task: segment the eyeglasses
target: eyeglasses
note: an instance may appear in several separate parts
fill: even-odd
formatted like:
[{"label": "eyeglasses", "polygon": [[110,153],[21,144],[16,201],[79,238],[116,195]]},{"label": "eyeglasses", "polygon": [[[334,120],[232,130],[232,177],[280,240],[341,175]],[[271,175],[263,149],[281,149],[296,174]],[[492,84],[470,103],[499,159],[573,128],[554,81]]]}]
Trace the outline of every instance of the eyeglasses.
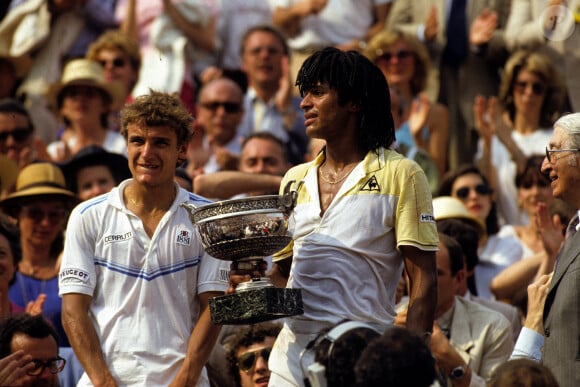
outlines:
[{"label": "eyeglasses", "polygon": [[231,102],[219,102],[215,101],[217,102],[211,102],[201,103],[202,107],[211,111],[214,112],[220,107],[223,107],[226,113],[236,113],[240,112],[241,108],[241,105],[237,103]]},{"label": "eyeglasses", "polygon": [[46,367],[50,373],[55,374],[59,373],[63,370],[66,363],[66,360],[60,357],[56,357],[45,362],[37,359],[32,360],[32,363],[34,363],[34,368],[28,371],[27,374],[31,376],[36,376],[41,374]]},{"label": "eyeglasses", "polygon": [[473,190],[478,194],[481,195],[487,195],[491,194],[492,190],[491,189],[488,185],[484,184],[479,184],[474,187],[467,187],[467,186],[459,188],[456,190],[455,194],[458,198],[462,199],[466,199],[468,196],[470,191]]},{"label": "eyeglasses", "polygon": [[539,82],[531,82],[519,81],[515,81],[514,84],[515,90],[521,93],[525,91],[526,90],[528,86],[530,86],[533,93],[537,95],[542,95],[545,91],[545,85]]},{"label": "eyeglasses", "polygon": [[11,131],[6,131],[0,132],[0,142],[4,142],[9,138],[7,137],[11,136],[15,142],[22,142],[26,140],[30,135],[33,132],[28,128],[16,128]]},{"label": "eyeglasses", "polygon": [[272,350],[272,347],[267,347],[253,351],[247,352],[243,354],[238,357],[238,368],[245,372],[249,372],[255,365],[257,358],[258,353],[264,360],[266,362],[268,361],[270,354]]},{"label": "eyeglasses", "polygon": [[[553,153],[564,152],[571,151],[569,152],[580,151],[580,149],[572,149],[574,148],[568,149],[554,149],[552,150],[547,147],[545,149],[546,153],[546,157],[548,161],[548,162],[552,163],[553,162],[551,154]],[[557,161],[557,157],[556,159],[553,161]]]},{"label": "eyeglasses", "polygon": [[105,67],[110,63],[113,67],[118,68],[123,67],[126,65],[126,61],[122,58],[116,58],[112,60],[98,60],[99,63],[104,67]]},{"label": "eyeglasses", "polygon": [[376,59],[377,61],[382,60],[387,62],[391,61],[392,58],[395,57],[400,61],[407,59],[413,56],[413,52],[408,50],[403,50],[395,52],[383,52],[382,50],[378,50],[377,54],[378,54],[377,58]]},{"label": "eyeglasses", "polygon": [[67,211],[63,209],[53,210],[46,212],[39,208],[35,207],[26,206],[22,208],[22,215],[35,222],[39,223],[48,217],[49,222],[55,224],[63,220],[67,216]]}]

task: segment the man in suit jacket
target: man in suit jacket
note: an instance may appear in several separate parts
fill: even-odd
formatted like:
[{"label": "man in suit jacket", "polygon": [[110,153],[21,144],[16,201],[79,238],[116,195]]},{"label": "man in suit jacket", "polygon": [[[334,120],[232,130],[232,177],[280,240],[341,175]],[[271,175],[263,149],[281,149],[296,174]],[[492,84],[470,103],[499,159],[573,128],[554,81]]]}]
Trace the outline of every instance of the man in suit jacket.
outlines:
[{"label": "man in suit jacket", "polygon": [[[577,233],[578,214],[572,218],[567,231],[566,240],[558,257],[544,307],[544,340],[543,363],[550,368],[560,385],[564,387],[580,386],[580,267],[580,233]],[[561,199],[578,211],[580,206],[580,113],[574,113],[562,117],[555,122],[553,135],[550,140],[542,166],[542,172],[549,175],[554,196]]]},{"label": "man in suit jacket", "polygon": [[[513,349],[513,339],[511,326],[507,319],[500,313],[456,295],[463,275],[463,250],[455,239],[440,233],[439,250],[436,254],[438,280],[436,318],[430,343],[430,347],[440,370],[441,377],[447,380],[447,386],[485,386],[486,380],[489,379],[494,369],[508,359]],[[404,317],[404,312],[397,316],[396,323],[401,324]]]},{"label": "man in suit jacket", "polygon": [[[449,168],[454,168],[463,163],[472,161],[477,141],[474,129],[473,104],[475,96],[479,94],[491,96],[497,94],[499,82],[498,70],[502,68],[508,54],[503,37],[503,29],[507,21],[511,0],[407,0],[394,2],[390,12],[387,24],[388,28],[396,28],[417,37],[427,45],[432,61],[432,70],[430,76],[428,90],[430,98],[438,100],[449,108],[450,120]],[[458,44],[463,51],[460,55],[448,55],[449,48]],[[463,3],[462,12],[455,13],[456,2]],[[452,38],[462,36],[458,41],[449,42],[448,31]],[[455,31],[456,27],[463,25],[463,31]]]}]

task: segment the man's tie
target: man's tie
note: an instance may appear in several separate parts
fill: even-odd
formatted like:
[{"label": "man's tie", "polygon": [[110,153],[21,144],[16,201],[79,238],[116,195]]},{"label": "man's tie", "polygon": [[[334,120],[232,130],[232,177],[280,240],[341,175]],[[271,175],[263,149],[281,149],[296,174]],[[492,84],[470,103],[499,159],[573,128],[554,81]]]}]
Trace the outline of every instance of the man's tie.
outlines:
[{"label": "man's tie", "polygon": [[457,67],[461,64],[466,57],[468,52],[468,40],[466,8],[466,4],[467,0],[452,0],[452,3],[446,29],[447,42],[444,53],[444,61],[448,64]]}]

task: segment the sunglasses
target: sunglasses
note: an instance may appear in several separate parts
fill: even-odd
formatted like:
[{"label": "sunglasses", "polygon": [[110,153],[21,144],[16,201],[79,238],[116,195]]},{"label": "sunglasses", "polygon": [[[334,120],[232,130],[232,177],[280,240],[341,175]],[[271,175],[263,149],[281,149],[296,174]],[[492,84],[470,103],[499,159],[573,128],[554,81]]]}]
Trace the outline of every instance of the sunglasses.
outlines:
[{"label": "sunglasses", "polygon": [[466,199],[468,196],[470,191],[473,189],[477,194],[482,195],[487,195],[491,194],[492,190],[491,189],[488,185],[484,184],[479,184],[474,187],[462,187],[456,190],[455,194],[458,198],[462,199]]},{"label": "sunglasses", "polygon": [[267,347],[253,351],[247,352],[243,354],[238,357],[238,368],[245,372],[249,372],[255,365],[258,356],[257,355],[261,356],[266,363],[268,361],[270,354],[272,350],[272,347]]},{"label": "sunglasses", "polygon": [[22,215],[35,222],[39,223],[48,217],[49,222],[53,224],[59,223],[61,221],[66,217],[67,211],[63,209],[53,210],[46,212],[39,208],[35,207],[26,206],[22,208]]},{"label": "sunglasses", "polygon": [[533,94],[537,95],[541,95],[545,92],[545,88],[544,84],[538,82],[534,82],[516,81],[514,84],[515,88],[519,93],[523,92],[530,86],[533,93]]},{"label": "sunglasses", "polygon": [[122,58],[116,58],[112,60],[100,60],[98,61],[103,67],[107,67],[105,66],[110,63],[113,67],[118,68],[123,67],[126,65],[126,61]]},{"label": "sunglasses", "polygon": [[231,102],[207,102],[205,103],[201,103],[202,107],[209,110],[213,112],[217,111],[219,107],[223,107],[226,113],[236,113],[240,112],[241,108],[241,105],[237,103]]},{"label": "sunglasses", "polygon": [[580,149],[557,149],[551,150],[553,149],[548,149],[548,147],[545,148],[546,156],[548,162],[552,163],[553,161],[557,161],[557,158],[553,160],[552,159],[552,153],[566,152],[571,151],[569,152],[580,151]]},{"label": "sunglasses", "polygon": [[378,61],[380,60],[388,62],[391,61],[392,58],[396,57],[399,61],[407,59],[413,56],[413,52],[408,50],[403,50],[395,52],[384,52],[381,50],[379,50],[379,55],[378,55],[376,60]]},{"label": "sunglasses", "polygon": [[52,374],[57,374],[63,370],[66,363],[66,360],[60,357],[56,357],[45,362],[37,359],[32,360],[33,365],[34,363],[34,367],[26,373],[31,376],[36,376],[41,374],[46,367]]},{"label": "sunglasses", "polygon": [[28,128],[16,128],[12,130],[0,132],[0,142],[5,142],[8,138],[9,136],[12,137],[15,142],[22,142],[26,140],[30,135],[33,132]]}]

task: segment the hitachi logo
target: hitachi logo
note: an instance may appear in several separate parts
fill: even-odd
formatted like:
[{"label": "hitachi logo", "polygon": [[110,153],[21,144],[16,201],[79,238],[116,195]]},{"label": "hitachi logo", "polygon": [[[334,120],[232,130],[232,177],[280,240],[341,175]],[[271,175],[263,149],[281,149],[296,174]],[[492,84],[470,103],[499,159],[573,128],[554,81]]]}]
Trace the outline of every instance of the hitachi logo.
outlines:
[{"label": "hitachi logo", "polygon": [[115,242],[122,241],[129,239],[133,236],[131,231],[128,232],[124,234],[114,235],[105,236],[104,239],[104,243],[106,244]]}]

